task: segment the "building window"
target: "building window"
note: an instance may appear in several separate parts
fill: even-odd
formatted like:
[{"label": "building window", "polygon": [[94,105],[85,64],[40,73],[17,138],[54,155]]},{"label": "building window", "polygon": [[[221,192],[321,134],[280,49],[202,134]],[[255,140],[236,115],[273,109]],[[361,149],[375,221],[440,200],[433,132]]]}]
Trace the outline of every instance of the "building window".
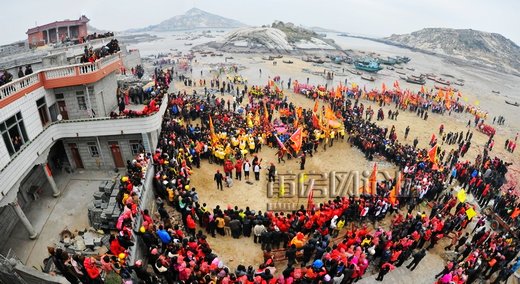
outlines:
[{"label": "building window", "polygon": [[82,91],[77,91],[76,94],[78,104],[78,108],[81,110],[87,110],[86,97],[85,99],[84,92]]},{"label": "building window", "polygon": [[96,142],[89,142],[87,143],[91,157],[99,157],[99,150],[97,146]]},{"label": "building window", "polygon": [[38,111],[42,125],[43,126],[45,127],[49,122],[49,118],[47,110],[46,102],[44,97],[43,97],[36,101]]},{"label": "building window", "polygon": [[136,156],[141,153],[142,148],[141,143],[141,141],[135,140],[130,140],[129,142],[132,155],[135,156]]},{"label": "building window", "polygon": [[21,147],[29,141],[25,128],[23,121],[22,116],[19,111],[17,114],[4,121],[0,125],[0,131],[5,144],[11,157],[13,155],[21,149]]}]

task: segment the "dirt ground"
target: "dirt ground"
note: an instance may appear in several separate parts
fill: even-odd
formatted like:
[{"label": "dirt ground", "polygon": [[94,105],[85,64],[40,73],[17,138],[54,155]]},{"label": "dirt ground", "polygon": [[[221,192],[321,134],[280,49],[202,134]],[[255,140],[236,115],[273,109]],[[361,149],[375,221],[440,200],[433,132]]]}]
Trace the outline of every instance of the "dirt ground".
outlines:
[{"label": "dirt ground", "polygon": [[[276,159],[275,150],[264,146],[258,155],[262,160],[262,177],[260,181],[254,181],[254,177],[250,178],[252,184],[236,180],[231,188],[226,188],[222,191],[218,191],[212,177],[217,169],[222,170],[222,166],[203,162],[200,169],[194,169],[194,173],[191,178],[193,186],[197,188],[201,200],[206,203],[209,208],[219,205],[223,207],[234,206],[241,208],[248,206],[254,210],[266,210],[268,203],[279,202],[295,202],[299,204],[306,204],[306,198],[297,198],[287,199],[267,196],[267,168],[272,161],[276,166],[278,173],[300,173],[299,166],[299,159],[286,160],[286,163],[278,164]],[[400,111],[399,119],[380,121],[376,124],[386,127],[395,126],[400,141],[404,141],[404,132],[407,125],[411,128],[407,143],[411,143],[416,136],[419,140],[419,147],[427,148],[432,134],[438,135],[439,125],[444,124],[445,132],[454,131],[467,131],[466,123],[472,117],[468,114],[455,114],[449,115],[430,114],[427,121],[420,118],[414,113]],[[289,58],[295,63],[291,64],[282,64],[280,59],[275,68],[270,61],[262,62],[260,57],[240,56],[234,55],[236,63],[247,67],[239,73],[249,79],[249,85],[265,85],[268,78],[278,75],[286,82],[289,77],[293,80],[305,81],[308,76],[311,82],[323,82],[322,77],[300,72],[304,68],[313,69],[317,71],[321,69],[296,58]],[[314,157],[308,157],[304,173],[316,172],[345,171],[357,170],[370,172],[373,164],[365,159],[363,154],[356,148],[351,148],[344,139],[335,141],[334,146],[324,151],[321,145]],[[233,268],[240,264],[259,265],[262,261],[262,253],[260,247],[251,240],[235,240],[230,237],[218,237],[214,239],[209,237],[209,242],[216,252],[227,265]],[[518,151],[514,155],[504,150],[504,144],[506,139],[510,138],[511,131],[502,131],[508,135],[495,135],[495,147],[490,155],[496,155],[514,163],[510,170],[510,174],[518,174]],[[472,126],[473,136],[471,149],[463,159],[474,162],[476,156],[481,153],[489,137],[477,131]],[[297,105],[312,109],[314,102],[301,95],[286,91],[285,92],[289,100]],[[193,67],[193,74],[208,73],[208,63],[199,58]],[[393,173],[395,166],[383,160],[375,159],[379,170],[387,170]],[[394,110],[394,105],[382,107],[386,116],[389,109]],[[189,93],[191,89],[177,83],[177,90],[186,89]],[[212,77],[206,76],[192,76],[196,80],[203,78],[209,81]],[[370,102],[362,101],[366,105],[370,105],[377,111],[379,107]],[[455,146],[439,145],[448,152]],[[317,202],[322,202],[329,198],[315,198]],[[262,75],[258,75],[258,69],[262,69]],[[203,88],[195,88],[199,92],[203,92]],[[283,268],[283,263],[278,265],[279,270]],[[348,80],[356,81],[355,77]],[[358,77],[357,82],[361,83]]]}]

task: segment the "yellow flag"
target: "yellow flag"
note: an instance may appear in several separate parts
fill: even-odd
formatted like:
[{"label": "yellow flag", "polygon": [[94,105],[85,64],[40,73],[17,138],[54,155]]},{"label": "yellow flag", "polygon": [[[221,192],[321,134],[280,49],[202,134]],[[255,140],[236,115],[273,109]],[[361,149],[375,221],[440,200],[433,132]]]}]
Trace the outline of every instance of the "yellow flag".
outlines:
[{"label": "yellow flag", "polygon": [[467,214],[469,220],[470,218],[470,221],[473,217],[477,215],[477,214],[474,210],[473,208],[470,208],[466,210],[466,214]]},{"label": "yellow flag", "polygon": [[464,189],[461,189],[457,194],[458,201],[459,200],[462,204],[465,201],[467,196],[466,197],[466,193]]}]

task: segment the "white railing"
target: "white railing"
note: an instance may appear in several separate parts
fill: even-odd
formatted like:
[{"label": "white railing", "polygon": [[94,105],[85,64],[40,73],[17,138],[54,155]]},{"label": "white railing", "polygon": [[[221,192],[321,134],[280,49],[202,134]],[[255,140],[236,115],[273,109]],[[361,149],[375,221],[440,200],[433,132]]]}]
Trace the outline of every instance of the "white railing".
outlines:
[{"label": "white railing", "polygon": [[88,63],[77,66],[77,67],[79,70],[79,74],[83,75],[84,74],[88,74],[94,72],[95,72],[101,68],[98,67],[98,63],[97,62],[95,63]]},{"label": "white railing", "polygon": [[59,78],[75,76],[76,75],[75,68],[74,66],[67,66],[63,67],[60,67],[54,68],[44,71],[45,77],[45,79],[55,79]]},{"label": "white railing", "polygon": [[93,63],[88,63],[57,67],[40,70],[38,72],[13,81],[0,87],[0,100],[4,99],[11,95],[40,82],[39,78],[39,74],[43,72],[44,80],[64,78],[87,74],[97,71],[111,64],[120,60],[121,53],[119,51],[118,53],[104,57]]},{"label": "white railing", "polygon": [[5,98],[11,95],[40,82],[39,77],[39,73],[35,73],[18,79],[17,79],[9,83],[2,86],[0,86],[0,100]]}]

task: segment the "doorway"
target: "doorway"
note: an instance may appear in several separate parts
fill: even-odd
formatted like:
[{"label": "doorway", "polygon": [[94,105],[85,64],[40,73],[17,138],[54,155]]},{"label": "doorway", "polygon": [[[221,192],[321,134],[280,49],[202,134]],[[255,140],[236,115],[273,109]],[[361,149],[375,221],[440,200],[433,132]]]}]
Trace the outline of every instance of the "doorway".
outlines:
[{"label": "doorway", "polygon": [[66,107],[65,101],[57,101],[59,112],[61,115],[63,120],[67,120],[69,119],[68,114]]},{"label": "doorway", "polygon": [[125,166],[120,149],[120,148],[117,141],[109,141],[108,143],[111,151],[114,162],[116,168],[124,168]]},{"label": "doorway", "polygon": [[76,144],[74,143],[69,143],[70,150],[76,166],[76,168],[84,168],[84,166],[78,149]]}]

